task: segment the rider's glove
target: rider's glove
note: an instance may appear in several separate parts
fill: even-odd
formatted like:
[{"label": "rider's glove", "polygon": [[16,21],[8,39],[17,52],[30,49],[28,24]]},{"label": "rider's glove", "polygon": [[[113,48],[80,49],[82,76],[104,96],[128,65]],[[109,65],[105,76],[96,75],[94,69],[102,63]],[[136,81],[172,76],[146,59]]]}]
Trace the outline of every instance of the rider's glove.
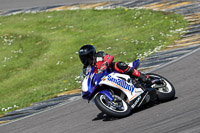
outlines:
[{"label": "rider's glove", "polygon": [[98,74],[101,73],[108,68],[109,65],[108,62],[104,62],[101,66],[99,70],[98,69]]}]

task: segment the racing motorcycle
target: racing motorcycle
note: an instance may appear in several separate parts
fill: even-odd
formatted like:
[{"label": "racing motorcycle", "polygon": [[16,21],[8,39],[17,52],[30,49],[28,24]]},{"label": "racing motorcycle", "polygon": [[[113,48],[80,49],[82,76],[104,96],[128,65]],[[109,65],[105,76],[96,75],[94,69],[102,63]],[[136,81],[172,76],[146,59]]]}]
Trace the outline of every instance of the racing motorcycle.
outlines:
[{"label": "racing motorcycle", "polygon": [[[161,101],[167,101],[172,100],[175,96],[175,90],[172,84],[165,78],[157,74],[151,73],[147,73],[149,76],[149,82],[144,83],[137,78],[133,78],[128,75],[119,73],[115,71],[110,68],[100,73],[94,73],[94,67],[88,67],[85,71],[85,75],[81,74],[82,82],[82,98],[90,101],[94,101],[99,110],[106,114],[110,116],[119,118],[124,117],[130,115],[131,111],[132,110],[152,101],[158,100]],[[128,65],[136,70],[139,66],[140,62],[139,58],[132,63]]]}]

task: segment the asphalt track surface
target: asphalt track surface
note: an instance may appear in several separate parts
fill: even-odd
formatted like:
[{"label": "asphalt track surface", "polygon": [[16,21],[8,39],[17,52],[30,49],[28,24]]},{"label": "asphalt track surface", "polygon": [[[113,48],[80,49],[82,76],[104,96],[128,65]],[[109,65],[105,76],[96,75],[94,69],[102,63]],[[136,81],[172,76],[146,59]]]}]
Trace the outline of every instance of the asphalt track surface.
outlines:
[{"label": "asphalt track surface", "polygon": [[194,53],[184,58],[153,72],[163,76],[169,79],[174,85],[176,89],[176,99],[165,103],[155,103],[148,106],[144,106],[139,110],[135,111],[129,116],[125,118],[119,119],[114,119],[103,114],[98,110],[94,104],[89,104],[84,100],[76,100],[72,102],[64,104],[65,105],[55,107],[52,109],[13,122],[0,126],[0,133],[103,133],[109,132],[114,133],[200,133],[200,65],[200,49],[197,49]]},{"label": "asphalt track surface", "polygon": [[[109,1],[107,0],[0,0],[0,11],[4,11],[20,9],[26,9],[36,7],[40,7],[56,5],[69,4],[86,3],[96,2],[100,2]],[[111,1],[121,1],[119,0],[108,0]]]},{"label": "asphalt track surface", "polygon": [[[114,119],[103,114],[98,110],[94,104],[88,104],[87,101],[81,99],[79,100],[71,101],[36,114],[8,123],[0,125],[0,133],[105,133],[109,132],[114,133],[200,133],[200,63],[200,49],[197,49],[196,52],[188,56],[170,64],[153,72],[163,76],[170,80],[174,84],[176,91],[176,99],[165,103],[154,103],[148,106],[144,106],[140,109],[134,112],[129,116],[125,118],[121,119]],[[57,0],[56,2],[53,0],[14,0],[16,1],[8,0],[0,0],[0,10],[9,10],[42,6],[56,5],[68,3],[68,4],[79,3],[85,3],[87,1],[74,0]],[[96,1],[90,0],[86,0],[89,2],[94,2]],[[96,0],[97,3],[104,0]]]}]

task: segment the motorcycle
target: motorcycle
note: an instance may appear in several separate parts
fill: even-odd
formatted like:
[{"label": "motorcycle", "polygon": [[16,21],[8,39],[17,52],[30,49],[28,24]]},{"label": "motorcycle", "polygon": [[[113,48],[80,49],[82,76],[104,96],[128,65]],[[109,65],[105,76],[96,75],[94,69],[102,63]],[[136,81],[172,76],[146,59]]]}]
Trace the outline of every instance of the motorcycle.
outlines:
[{"label": "motorcycle", "polygon": [[[94,72],[94,67],[89,67],[84,70],[86,75],[81,74],[82,82],[82,98],[88,100],[88,102],[93,101],[96,105],[99,110],[106,114],[110,116],[119,118],[127,116],[131,114],[131,110],[138,108],[143,105],[151,102],[156,100],[161,101],[167,101],[172,100],[175,96],[175,91],[174,87],[170,81],[163,77],[157,74],[151,73],[147,73],[149,76],[150,82],[146,83],[142,82],[137,78],[132,78],[128,75],[119,73],[109,68],[102,72],[98,74]],[[132,63],[128,65],[136,70],[139,66],[140,62],[139,58]]]}]

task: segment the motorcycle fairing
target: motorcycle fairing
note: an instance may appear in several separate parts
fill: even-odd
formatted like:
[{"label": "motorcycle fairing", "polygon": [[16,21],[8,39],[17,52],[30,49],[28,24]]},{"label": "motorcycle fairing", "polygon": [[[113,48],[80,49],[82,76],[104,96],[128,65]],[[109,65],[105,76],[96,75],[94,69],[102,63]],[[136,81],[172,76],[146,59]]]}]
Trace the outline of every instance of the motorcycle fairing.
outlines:
[{"label": "motorcycle fairing", "polygon": [[[82,82],[82,97],[83,99],[87,99],[90,100],[95,92],[95,90],[98,86],[101,81],[102,77],[106,76],[107,75],[109,74],[106,72],[102,72],[104,73],[98,74],[94,73],[94,69],[96,68],[92,67],[91,68],[91,69],[87,74]],[[101,92],[104,93],[106,94],[104,95],[110,95],[105,93],[107,92]]]},{"label": "motorcycle fairing", "polygon": [[[110,86],[123,91],[127,96],[129,101],[127,102],[130,102],[135,99],[144,92],[141,88],[135,88],[131,82],[132,81],[130,77],[130,76],[124,74],[116,73],[116,72],[114,73],[113,74],[111,69],[109,69],[100,74],[98,74],[94,73],[94,67],[91,67],[91,68],[87,74],[82,82],[82,97],[83,99],[87,99],[89,100],[93,98],[96,92],[95,91],[98,87],[99,86],[105,85]],[[140,62],[139,60],[140,59],[136,60],[129,66],[135,69],[139,66]],[[112,100],[112,96],[109,96],[109,92],[102,91],[100,92],[104,94],[109,98],[107,99]],[[112,81],[111,79],[112,77]]]},{"label": "motorcycle fairing", "polygon": [[143,93],[144,91],[140,88],[135,88],[132,83],[130,77],[130,76],[124,74],[116,73],[110,73],[110,74],[103,78],[101,82],[99,83],[100,87],[102,85],[110,86],[114,88],[119,89],[125,93],[127,95],[129,102],[133,100]]},{"label": "motorcycle fairing", "polygon": [[137,69],[138,68],[140,64],[140,60],[138,59],[128,65],[130,66],[130,67],[134,69]]}]

